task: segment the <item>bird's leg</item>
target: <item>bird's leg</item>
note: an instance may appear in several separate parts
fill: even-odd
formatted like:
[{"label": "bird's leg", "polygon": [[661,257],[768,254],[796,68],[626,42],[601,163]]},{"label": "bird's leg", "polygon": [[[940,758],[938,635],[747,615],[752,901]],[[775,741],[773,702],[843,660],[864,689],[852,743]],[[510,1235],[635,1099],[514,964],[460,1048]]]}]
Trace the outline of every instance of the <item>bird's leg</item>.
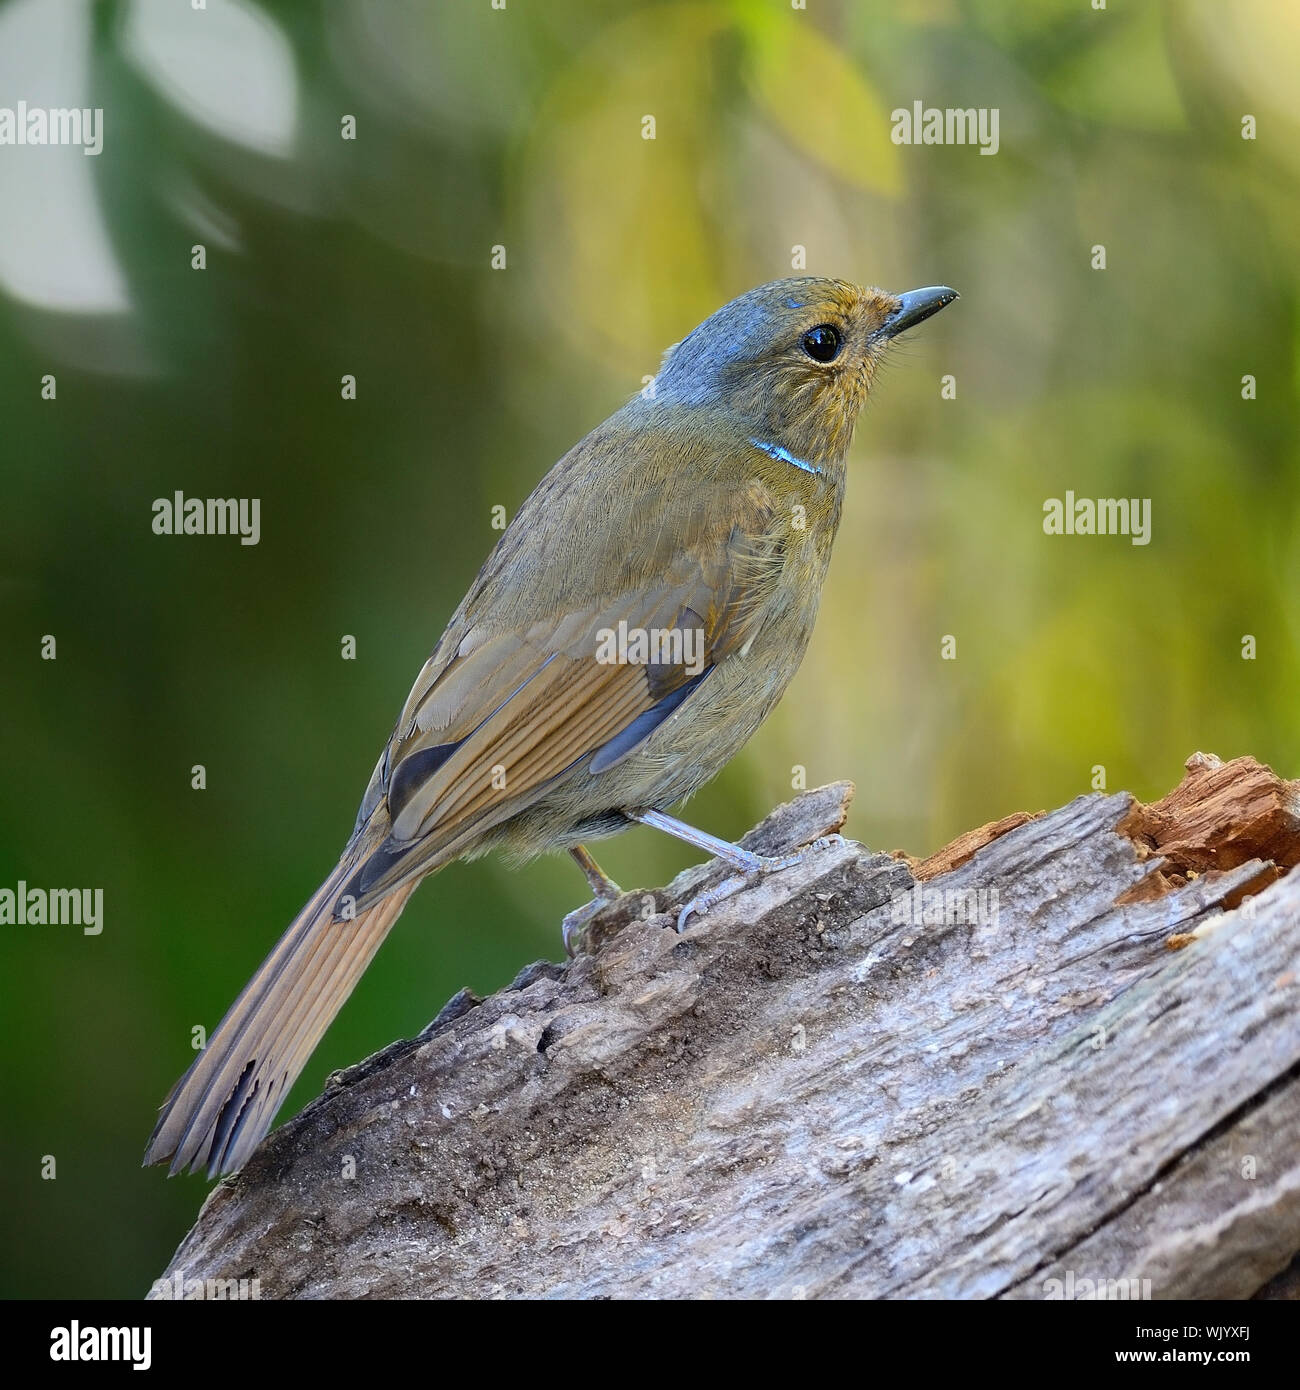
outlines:
[{"label": "bird's leg", "polygon": [[839,834],[822,837],[801,849],[781,856],[762,856],[700,830],[661,812],[652,810],[624,812],[630,819],[663,831],[726,862],[740,872],[689,901],[678,913],[677,932],[682,933],[691,914],[704,915],[712,907],[760,876],[792,867],[803,861],[807,855],[845,842]]},{"label": "bird's leg", "polygon": [[575,953],[575,941],[578,934],[596,914],[619,897],[622,891],[614,882],[605,875],[589,852],[581,844],[570,848],[570,853],[586,877],[594,896],[591,902],[565,916],[562,925],[562,934],[566,955],[572,958]]},{"label": "bird's leg", "polygon": [[621,895],[622,891],[602,870],[586,848],[580,844],[570,849],[570,853],[585,875],[594,895],[598,898],[612,901]]}]

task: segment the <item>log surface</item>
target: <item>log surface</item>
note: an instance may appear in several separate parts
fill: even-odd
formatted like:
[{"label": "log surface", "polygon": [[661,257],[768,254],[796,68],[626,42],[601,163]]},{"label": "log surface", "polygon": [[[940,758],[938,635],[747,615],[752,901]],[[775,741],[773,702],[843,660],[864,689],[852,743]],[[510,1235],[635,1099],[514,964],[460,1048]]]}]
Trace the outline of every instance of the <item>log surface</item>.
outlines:
[{"label": "log surface", "polygon": [[[1008,816],[919,863],[844,842],[751,886],[675,934],[675,908],[724,873],[717,863],[695,867],[663,889],[628,894],[591,924],[587,952],[563,966],[540,962],[486,1001],[462,991],[418,1038],[397,1043],[331,1080],[324,1095],[268,1138],[243,1173],[217,1186],[163,1278],[258,1279],[262,1297],[1295,1297],[1300,1224],[1300,794],[1258,762],[1196,754],[1176,791],[1146,808],[1126,794],[1089,794],[1049,814]],[[744,842],[767,853],[801,845],[842,825],[853,788],[837,783],[776,809]]]}]

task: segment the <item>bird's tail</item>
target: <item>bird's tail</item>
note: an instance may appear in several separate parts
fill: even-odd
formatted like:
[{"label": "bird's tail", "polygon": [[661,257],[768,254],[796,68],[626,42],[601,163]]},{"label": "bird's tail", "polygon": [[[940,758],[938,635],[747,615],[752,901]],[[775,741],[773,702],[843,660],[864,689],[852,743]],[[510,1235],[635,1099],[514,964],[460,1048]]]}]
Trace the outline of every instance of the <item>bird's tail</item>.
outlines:
[{"label": "bird's tail", "polygon": [[400,914],[417,881],[406,883],[351,920],[334,920],[337,898],[362,856],[350,852],[301,911],[231,1007],[200,1054],[166,1099],[145,1154],[145,1165],[170,1161],[170,1173],[207,1168],[210,1177],[240,1169],[267,1132],[287,1092]]}]

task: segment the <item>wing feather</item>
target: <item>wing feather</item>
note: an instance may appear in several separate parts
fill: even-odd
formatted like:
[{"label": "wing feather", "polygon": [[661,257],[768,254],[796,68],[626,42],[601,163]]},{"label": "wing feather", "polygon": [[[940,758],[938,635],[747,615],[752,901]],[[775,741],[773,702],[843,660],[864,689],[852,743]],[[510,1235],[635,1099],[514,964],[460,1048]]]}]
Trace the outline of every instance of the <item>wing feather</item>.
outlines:
[{"label": "wing feather", "polygon": [[[494,553],[410,693],[362,809],[387,796],[391,823],[386,841],[346,888],[361,910],[537,800],[554,781],[613,744],[598,772],[625,756],[680,704],[690,702],[703,674],[750,639],[782,565],[785,524],[769,491],[753,480],[720,499],[717,489],[703,489],[674,535],[662,521],[648,536],[642,517],[628,517],[625,531],[655,557],[647,581],[624,584],[548,615],[546,593],[529,589],[528,580],[542,572],[530,548],[516,545],[505,564]],[[617,631],[621,621],[631,630],[703,629],[703,670],[685,662],[609,662],[596,659],[602,634]],[[510,532],[528,520],[521,513]]]}]

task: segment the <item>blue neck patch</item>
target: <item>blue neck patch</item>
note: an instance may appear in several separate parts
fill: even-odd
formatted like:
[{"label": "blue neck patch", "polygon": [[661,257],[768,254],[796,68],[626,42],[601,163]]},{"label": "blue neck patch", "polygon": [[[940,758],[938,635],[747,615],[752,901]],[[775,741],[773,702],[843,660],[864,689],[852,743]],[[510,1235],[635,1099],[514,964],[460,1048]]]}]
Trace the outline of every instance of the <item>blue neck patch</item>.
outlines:
[{"label": "blue neck patch", "polygon": [[751,444],[771,457],[794,466],[810,474],[817,475],[822,474],[822,469],[803,460],[792,454],[782,446],[755,438],[751,438]]}]

